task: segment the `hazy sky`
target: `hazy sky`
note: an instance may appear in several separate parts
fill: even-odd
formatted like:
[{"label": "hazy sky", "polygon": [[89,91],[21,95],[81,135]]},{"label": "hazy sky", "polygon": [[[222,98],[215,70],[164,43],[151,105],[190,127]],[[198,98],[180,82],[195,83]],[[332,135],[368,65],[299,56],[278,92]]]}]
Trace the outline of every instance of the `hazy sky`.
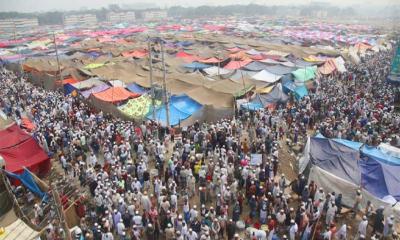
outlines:
[{"label": "hazy sky", "polygon": [[[77,10],[83,7],[90,8],[98,8],[112,4],[131,4],[147,2],[146,0],[0,0],[0,11],[9,11],[32,12],[37,11],[60,10]],[[291,5],[308,4],[313,0],[190,0],[192,1],[184,0],[156,0],[148,3],[153,3],[161,7],[167,7],[177,5],[183,6],[216,5],[241,4],[246,4],[253,3],[269,5],[285,5],[283,4]],[[319,2],[327,2],[336,5],[346,5],[361,4],[365,5],[378,4],[383,5],[398,4],[400,0],[320,0],[315,0]]]}]

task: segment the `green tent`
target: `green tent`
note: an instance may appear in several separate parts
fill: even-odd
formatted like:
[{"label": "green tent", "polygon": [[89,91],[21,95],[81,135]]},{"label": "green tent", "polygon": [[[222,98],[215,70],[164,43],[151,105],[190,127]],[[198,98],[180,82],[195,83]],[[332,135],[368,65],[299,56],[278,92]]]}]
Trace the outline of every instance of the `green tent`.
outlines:
[{"label": "green tent", "polygon": [[296,81],[298,81],[305,82],[314,78],[315,78],[316,74],[317,68],[316,66],[313,66],[309,67],[301,68],[297,70],[292,72],[292,73],[294,76]]}]

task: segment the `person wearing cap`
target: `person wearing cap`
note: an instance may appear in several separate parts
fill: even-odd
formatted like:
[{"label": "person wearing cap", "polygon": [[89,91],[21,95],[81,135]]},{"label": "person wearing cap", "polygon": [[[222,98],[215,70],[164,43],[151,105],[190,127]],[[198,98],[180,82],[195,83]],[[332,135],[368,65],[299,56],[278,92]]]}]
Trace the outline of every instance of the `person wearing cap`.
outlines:
[{"label": "person wearing cap", "polygon": [[168,240],[173,240],[175,237],[175,230],[170,222],[169,224],[168,222],[167,227],[165,230],[165,239]]},{"label": "person wearing cap", "polygon": [[219,239],[219,236],[221,228],[219,221],[217,218],[215,218],[212,223],[211,226],[211,235],[215,240]]},{"label": "person wearing cap", "polygon": [[281,210],[276,214],[276,218],[279,225],[280,229],[282,229],[285,223],[286,217],[287,217],[283,209],[279,209]]},{"label": "person wearing cap", "polygon": [[295,222],[293,218],[290,223],[289,232],[289,234],[290,240],[295,240],[296,238],[296,237],[298,230],[298,226],[296,222]]},{"label": "person wearing cap", "polygon": [[386,218],[383,231],[383,236],[386,238],[390,237],[393,234],[395,229],[394,228],[394,224],[395,218],[394,220],[394,215],[390,215],[390,216]]},{"label": "person wearing cap", "polygon": [[121,218],[120,220],[116,225],[116,231],[118,235],[121,238],[119,239],[123,239],[126,228]]},{"label": "person wearing cap", "polygon": [[361,211],[361,204],[363,197],[360,190],[357,190],[356,193],[354,204],[352,209],[353,211],[353,218],[355,218],[357,214]]},{"label": "person wearing cap", "polygon": [[189,230],[186,236],[186,239],[189,240],[197,240],[198,238],[198,234],[191,228],[189,228]]},{"label": "person wearing cap", "polygon": [[328,226],[334,221],[337,210],[337,208],[334,202],[330,202],[326,204],[328,204],[328,207],[325,220],[326,225],[328,225]]},{"label": "person wearing cap", "polygon": [[148,223],[145,229],[145,234],[148,240],[156,240],[157,238],[156,239],[155,229],[154,225],[150,223]]},{"label": "person wearing cap", "polygon": [[366,236],[367,234],[368,220],[366,216],[364,215],[362,218],[362,219],[358,226],[358,229],[357,234],[359,238],[361,235]]}]

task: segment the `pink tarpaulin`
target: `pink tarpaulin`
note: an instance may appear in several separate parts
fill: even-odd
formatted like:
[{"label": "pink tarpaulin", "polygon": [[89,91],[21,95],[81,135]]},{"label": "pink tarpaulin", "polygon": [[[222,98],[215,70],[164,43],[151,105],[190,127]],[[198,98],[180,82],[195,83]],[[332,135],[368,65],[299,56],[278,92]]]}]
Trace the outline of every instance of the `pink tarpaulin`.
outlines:
[{"label": "pink tarpaulin", "polygon": [[239,69],[243,67],[252,62],[252,60],[245,60],[243,61],[231,61],[224,67],[225,69],[234,70]]}]

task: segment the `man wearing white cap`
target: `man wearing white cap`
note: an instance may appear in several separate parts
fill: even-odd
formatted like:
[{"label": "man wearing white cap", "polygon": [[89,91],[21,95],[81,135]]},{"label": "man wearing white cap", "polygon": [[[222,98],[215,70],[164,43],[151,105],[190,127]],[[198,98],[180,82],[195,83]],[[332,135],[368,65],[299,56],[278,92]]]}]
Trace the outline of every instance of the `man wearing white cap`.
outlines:
[{"label": "man wearing white cap", "polygon": [[361,235],[366,236],[367,232],[368,222],[368,220],[366,216],[363,216],[362,220],[359,224],[358,229],[358,236],[360,237]]},{"label": "man wearing white cap", "polygon": [[186,239],[189,240],[197,240],[198,235],[197,234],[197,233],[190,228],[187,234]]},{"label": "man wearing white cap", "polygon": [[292,219],[290,223],[291,224],[289,230],[289,232],[290,240],[294,240],[296,239],[296,235],[298,231],[298,226],[296,222]]}]

